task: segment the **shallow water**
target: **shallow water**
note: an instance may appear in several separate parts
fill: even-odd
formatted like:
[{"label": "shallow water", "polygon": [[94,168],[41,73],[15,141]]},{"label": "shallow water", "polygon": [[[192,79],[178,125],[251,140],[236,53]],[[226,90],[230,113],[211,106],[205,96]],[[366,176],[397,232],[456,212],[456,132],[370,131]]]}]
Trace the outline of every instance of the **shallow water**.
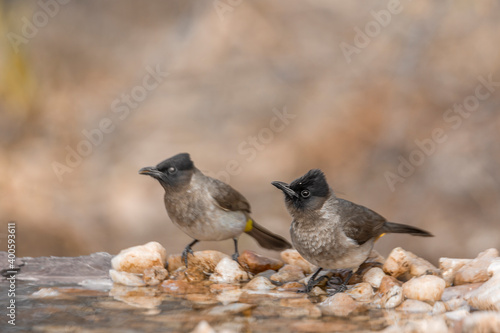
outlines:
[{"label": "shallow water", "polygon": [[[390,325],[426,317],[422,314],[409,315],[392,310],[370,310],[344,318],[321,316],[307,300],[307,296],[293,291],[244,291],[237,285],[214,284],[210,282],[171,284],[155,287],[128,287],[112,284],[107,275],[111,255],[104,254],[73,258],[25,258],[16,282],[16,326],[11,326],[2,318],[2,331],[23,332],[29,331],[46,332],[191,332],[201,320],[206,320],[215,330],[227,329],[237,332],[313,332],[342,331],[347,332],[378,331]],[[0,283],[3,310],[7,297],[8,282],[4,279]],[[316,299],[309,298],[314,304]]]}]

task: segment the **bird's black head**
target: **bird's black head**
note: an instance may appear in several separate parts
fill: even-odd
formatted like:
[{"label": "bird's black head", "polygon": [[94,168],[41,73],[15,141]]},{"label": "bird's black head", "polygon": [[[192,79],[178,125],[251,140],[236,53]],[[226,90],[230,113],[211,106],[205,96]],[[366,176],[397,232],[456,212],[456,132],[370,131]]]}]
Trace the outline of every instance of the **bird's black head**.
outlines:
[{"label": "bird's black head", "polygon": [[330,196],[331,190],[322,171],[318,169],[312,169],[303,176],[288,184],[277,181],[271,183],[285,193],[285,202],[290,213],[307,211],[314,210],[321,208],[326,199]]},{"label": "bird's black head", "polygon": [[190,158],[190,155],[186,153],[182,153],[176,155],[161,162],[156,167],[145,167],[139,170],[140,174],[148,175],[158,180],[166,191],[178,189],[189,184],[195,168],[193,163]]}]

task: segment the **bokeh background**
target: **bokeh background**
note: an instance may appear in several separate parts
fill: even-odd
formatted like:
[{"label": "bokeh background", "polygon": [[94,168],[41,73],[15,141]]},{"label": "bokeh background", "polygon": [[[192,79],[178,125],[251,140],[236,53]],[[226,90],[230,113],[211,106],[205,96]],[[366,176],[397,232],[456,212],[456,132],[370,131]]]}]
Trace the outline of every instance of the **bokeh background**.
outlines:
[{"label": "bokeh background", "polygon": [[[0,3],[0,180],[1,242],[5,244],[8,221],[17,221],[17,256],[74,256],[100,251],[115,253],[124,248],[154,240],[163,244],[169,253],[178,253],[190,240],[169,221],[162,203],[163,190],[154,179],[137,174],[141,167],[153,165],[179,152],[189,152],[199,169],[230,183],[249,199],[255,220],[288,238],[290,220],[280,192],[269,184],[273,180],[291,181],[312,168],[322,168],[337,195],[372,208],[390,220],[422,227],[436,234],[433,239],[394,235],[384,237],[375,247],[384,255],[399,245],[435,262],[440,257],[474,257],[485,248],[500,247],[500,85],[477,88],[484,80],[500,81],[500,4],[496,1],[401,1],[397,7],[393,1],[231,1],[227,0],[205,1],[5,1]],[[195,249],[218,249],[232,254],[232,241],[200,244]],[[240,248],[277,256],[259,248],[250,237],[240,237]],[[428,155],[420,152],[416,142],[427,142]],[[401,161],[413,159],[414,169],[403,168]],[[86,154],[79,159],[67,155],[79,149]],[[285,112],[290,116],[283,123],[273,118]],[[465,101],[471,111],[455,113]],[[441,142],[428,143],[437,130]],[[484,99],[473,99],[478,88]],[[94,133],[92,144],[83,133]],[[157,71],[156,81],[147,75]],[[108,131],[96,134],[101,125]]]}]

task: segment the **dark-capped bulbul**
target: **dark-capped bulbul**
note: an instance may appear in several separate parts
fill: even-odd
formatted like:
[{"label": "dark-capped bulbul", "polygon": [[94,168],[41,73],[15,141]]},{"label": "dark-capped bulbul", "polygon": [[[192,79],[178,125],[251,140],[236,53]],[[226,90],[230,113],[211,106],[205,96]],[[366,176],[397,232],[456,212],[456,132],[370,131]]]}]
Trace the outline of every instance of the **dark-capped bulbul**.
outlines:
[{"label": "dark-capped bulbul", "polygon": [[337,197],[328,184],[322,170],[314,169],[289,184],[277,181],[271,183],[284,193],[286,207],[293,219],[290,229],[292,243],[296,249],[307,261],[319,267],[309,280],[306,289],[306,293],[310,291],[319,280],[314,280],[322,269],[346,269],[350,271],[348,276],[342,284],[337,292],[344,291],[351,276],[368,257],[377,239],[388,233],[406,233],[411,235],[429,237],[433,235],[428,232],[412,226],[390,222],[374,211],[365,207]]},{"label": "dark-capped bulbul", "polygon": [[238,260],[238,237],[244,232],[254,238],[263,248],[275,250],[283,250],[291,247],[290,243],[283,238],[269,231],[255,222],[250,216],[250,205],[244,196],[227,184],[219,180],[206,176],[194,166],[189,154],[181,153],[165,160],[154,167],[145,167],[139,170],[139,174],[148,175],[158,180],[165,190],[164,203],[168,214],[173,223],[194,240],[186,246],[181,256],[187,266],[187,254],[193,254],[192,246],[201,241],[219,241],[233,238],[235,249],[233,259]]}]

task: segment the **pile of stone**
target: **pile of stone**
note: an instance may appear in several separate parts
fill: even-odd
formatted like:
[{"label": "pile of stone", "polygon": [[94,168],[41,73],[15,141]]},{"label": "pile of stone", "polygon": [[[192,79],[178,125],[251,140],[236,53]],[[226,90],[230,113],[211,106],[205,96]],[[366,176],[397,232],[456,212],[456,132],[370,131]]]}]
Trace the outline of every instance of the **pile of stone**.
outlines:
[{"label": "pile of stone", "polygon": [[[342,281],[347,272],[323,272],[329,276],[309,293],[310,298],[290,299],[284,302],[298,303],[290,306],[310,317],[331,316],[345,317],[372,309],[393,309],[405,313],[426,313],[429,319],[414,323],[406,330],[447,331],[449,326],[467,331],[500,332],[500,259],[497,249],[490,249],[481,253],[474,259],[440,258],[439,269],[429,262],[402,248],[395,248],[386,260],[374,251],[369,259],[350,280],[348,290],[329,296],[332,292],[332,281]],[[282,251],[280,260],[265,257],[251,251],[244,251],[236,262],[229,256],[217,251],[200,251],[188,256],[188,269],[184,266],[180,255],[167,255],[166,250],[158,243],[152,242],[145,245],[126,249],[112,259],[111,279],[116,283],[128,286],[160,286],[161,290],[172,293],[187,293],[200,282],[212,282],[208,292],[216,293],[223,289],[232,289],[228,297],[219,299],[224,304],[237,303],[242,306],[250,306],[253,295],[267,294],[271,297],[280,297],[278,293],[303,291],[310,276],[316,268],[305,260],[294,250]],[[387,327],[386,332],[400,331],[400,326]]]}]

